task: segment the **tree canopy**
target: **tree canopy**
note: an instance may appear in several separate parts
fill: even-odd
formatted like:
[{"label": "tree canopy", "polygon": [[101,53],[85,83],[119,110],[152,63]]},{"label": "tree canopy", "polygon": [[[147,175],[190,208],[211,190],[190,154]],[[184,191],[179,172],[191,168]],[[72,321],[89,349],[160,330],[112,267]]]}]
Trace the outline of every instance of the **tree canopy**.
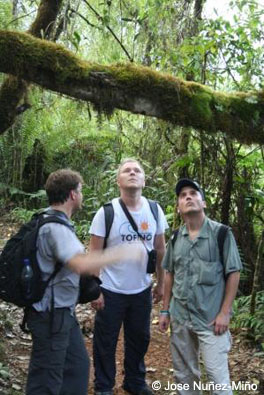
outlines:
[{"label": "tree canopy", "polygon": [[0,0],[0,196],[1,206],[14,205],[39,208],[45,204],[42,189],[47,175],[55,169],[69,167],[81,172],[85,180],[84,191],[85,206],[77,221],[78,234],[86,239],[90,222],[96,209],[117,195],[115,170],[123,157],[137,157],[146,169],[145,196],[160,202],[172,227],[179,227],[180,219],[175,208],[174,184],[179,177],[188,177],[198,180],[206,192],[208,215],[233,228],[236,239],[241,249],[246,268],[242,288],[246,295],[252,288],[254,273],[262,273],[259,278],[264,278],[264,268],[256,271],[257,253],[260,244],[264,221],[264,196],[263,192],[264,168],[264,112],[263,71],[264,57],[262,25],[264,13],[258,6],[259,0],[230,0],[231,13],[210,18],[204,13],[205,0],[122,0],[115,1],[99,0]]},{"label": "tree canopy", "polygon": [[[112,114],[115,108],[164,120],[174,125],[188,127],[214,134],[220,131],[242,143],[264,143],[264,92],[260,90],[244,92],[223,92],[215,91],[205,85],[175,77],[135,63],[119,63],[108,65],[84,61],[62,46],[37,37],[41,37],[41,32],[45,31],[45,38],[49,37],[50,24],[56,17],[62,2],[47,1],[42,0],[39,9],[38,16],[29,30],[29,34],[10,31],[0,31],[0,71],[18,77],[15,81],[11,79],[2,87],[0,117],[0,132],[4,132],[14,120],[14,109],[25,92],[25,81],[35,83],[42,87],[74,98],[93,103],[94,107],[100,112]],[[201,2],[195,2],[196,14],[201,10]]]}]

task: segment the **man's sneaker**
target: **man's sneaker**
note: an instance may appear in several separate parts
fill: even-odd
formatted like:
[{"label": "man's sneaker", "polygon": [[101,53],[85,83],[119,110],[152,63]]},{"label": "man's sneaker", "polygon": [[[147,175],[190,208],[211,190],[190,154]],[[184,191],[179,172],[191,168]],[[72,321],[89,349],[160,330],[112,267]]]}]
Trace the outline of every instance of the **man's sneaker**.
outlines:
[{"label": "man's sneaker", "polygon": [[138,394],[139,395],[153,395],[153,393],[151,389],[147,386],[146,386],[142,388]]},{"label": "man's sneaker", "polygon": [[131,395],[153,395],[153,393],[150,388],[147,385],[145,386],[136,392],[134,391],[132,391],[126,388],[126,386],[123,387],[125,391],[129,393]]}]

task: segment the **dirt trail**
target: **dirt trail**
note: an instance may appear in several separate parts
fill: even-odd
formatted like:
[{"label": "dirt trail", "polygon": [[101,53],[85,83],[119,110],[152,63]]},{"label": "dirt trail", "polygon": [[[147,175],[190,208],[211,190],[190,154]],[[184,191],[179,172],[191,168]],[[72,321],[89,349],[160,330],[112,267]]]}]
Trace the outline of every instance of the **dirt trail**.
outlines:
[{"label": "dirt trail", "polygon": [[[4,341],[6,345],[6,352],[7,356],[6,363],[9,367],[10,379],[0,377],[0,395],[11,395],[10,389],[13,388],[12,395],[22,395],[25,383],[26,375],[30,352],[31,344],[30,336],[25,334],[20,331],[19,326],[22,316],[21,309],[1,303],[0,306],[0,311],[6,311],[10,325],[9,329],[1,330],[1,337]],[[152,315],[152,337],[149,349],[146,356],[147,376],[147,382],[151,386],[153,382],[159,381],[163,388],[154,392],[157,394],[162,395],[171,395],[176,394],[173,388],[173,377],[172,364],[169,346],[169,334],[161,334],[158,330],[157,322],[158,314],[158,307],[154,307]],[[258,391],[250,391],[247,386],[245,390],[233,392],[237,394],[250,395],[248,394],[264,395],[264,358],[256,355],[256,350],[248,347],[246,343],[239,338],[237,334],[233,334],[233,346],[230,355],[230,363],[231,377],[235,384],[244,386],[248,383],[257,385]],[[92,364],[92,333],[94,313],[88,305],[78,307],[78,317],[84,333],[86,343],[91,359],[91,366]],[[123,335],[121,331],[116,357],[117,375],[116,380],[115,395],[123,395],[127,393],[122,390],[123,372]],[[93,394],[93,368],[92,366],[90,383],[88,394]],[[172,385],[171,390],[165,390],[169,381]]]},{"label": "dirt trail", "polygon": [[[13,306],[0,302],[0,334],[1,338],[0,351],[0,395],[22,395],[25,383],[31,345],[30,335],[23,334],[19,328],[19,324],[22,318],[22,310]],[[233,333],[233,345],[230,355],[230,364],[231,378],[236,386],[240,385],[242,389],[234,392],[237,395],[264,395],[264,356],[259,353],[247,343],[244,336],[245,331],[241,330],[240,333]],[[160,382],[162,388],[154,392],[159,395],[171,395],[176,394],[173,388],[173,375],[172,364],[169,345],[169,334],[161,334],[158,330],[158,316],[159,306],[154,306],[152,314],[152,323],[151,327],[152,335],[150,346],[146,357],[147,377],[147,381],[150,386],[156,381]],[[89,305],[78,306],[77,313],[78,317],[85,336],[87,348],[90,354],[92,363],[92,333],[94,313]],[[118,344],[116,357],[117,375],[116,380],[115,395],[122,395],[127,394],[122,390],[123,372],[123,337],[121,332]],[[7,220],[0,222],[0,250],[5,241],[13,232],[16,225],[9,222]],[[93,395],[93,369],[92,367],[88,394]],[[248,389],[249,384],[256,385],[258,389],[255,392]],[[165,390],[169,381],[172,385],[170,390]],[[9,376],[5,375],[6,367],[8,367]],[[6,356],[4,359],[3,346],[5,350]]]}]

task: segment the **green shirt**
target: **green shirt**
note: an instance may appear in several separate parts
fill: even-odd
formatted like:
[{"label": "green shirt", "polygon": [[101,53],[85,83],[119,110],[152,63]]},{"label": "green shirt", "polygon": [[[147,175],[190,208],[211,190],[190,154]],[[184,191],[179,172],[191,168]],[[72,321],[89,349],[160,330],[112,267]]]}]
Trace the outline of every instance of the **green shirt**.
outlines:
[{"label": "green shirt", "polygon": [[241,270],[242,266],[236,243],[231,230],[228,230],[224,243],[223,254],[224,262],[221,263],[217,240],[217,235],[221,224],[211,220],[206,217],[199,233],[196,239],[192,240],[189,237],[188,231],[185,225],[180,228],[174,248],[170,240],[163,262],[163,267],[168,271],[174,274],[174,280],[170,305],[170,313],[173,319],[182,324],[185,322],[191,322],[192,326],[197,330],[213,330],[212,326],[207,325],[215,319],[221,308],[224,296],[225,288],[225,279],[229,273]]}]

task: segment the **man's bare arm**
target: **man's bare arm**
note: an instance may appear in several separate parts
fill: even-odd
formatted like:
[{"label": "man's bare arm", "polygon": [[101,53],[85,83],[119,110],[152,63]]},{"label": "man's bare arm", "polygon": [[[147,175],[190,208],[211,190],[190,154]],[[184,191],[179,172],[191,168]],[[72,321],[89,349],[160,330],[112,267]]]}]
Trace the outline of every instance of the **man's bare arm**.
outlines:
[{"label": "man's bare arm", "polygon": [[154,248],[156,249],[157,253],[156,273],[157,277],[157,285],[154,289],[153,292],[154,302],[158,302],[162,299],[164,290],[164,270],[161,265],[162,260],[165,253],[166,246],[165,245],[165,238],[164,234],[159,234],[161,235],[156,235],[154,241]]},{"label": "man's bare arm", "polygon": [[[103,251],[104,243],[104,237],[99,236],[95,235],[92,234],[91,237],[89,247],[89,251],[93,252],[96,251]],[[97,269],[93,274],[97,276],[99,276],[100,272],[100,269]]]},{"label": "man's bare arm", "polygon": [[163,306],[162,311],[167,312],[165,313],[161,313],[159,319],[159,327],[161,331],[161,332],[165,332],[168,328],[170,321],[170,316],[168,312],[169,308],[169,306],[172,294],[172,290],[174,279],[174,273],[168,272],[166,272],[165,277],[164,295],[163,300]]},{"label": "man's bare arm", "polygon": [[[104,237],[102,237],[95,235],[92,234],[91,236],[90,243],[90,251],[102,251],[104,246]],[[91,302],[91,306],[97,311],[101,310],[105,307],[105,303],[103,293],[101,292],[100,296],[95,300]],[[98,270],[93,273],[94,275],[99,276],[100,272],[99,268]]]},{"label": "man's bare arm", "polygon": [[68,268],[74,272],[81,274],[87,273],[92,274],[101,269],[101,268],[110,264],[121,264],[124,257],[129,256],[132,260],[137,261],[142,260],[142,246],[137,246],[128,244],[124,244],[121,246],[113,247],[102,250],[104,251],[99,251],[94,250],[87,253],[83,253],[77,254],[71,258],[68,262]]},{"label": "man's bare arm", "polygon": [[231,314],[232,308],[232,304],[234,300],[237,293],[240,277],[240,273],[238,270],[237,272],[233,272],[228,275],[226,282],[225,294],[223,302],[220,311],[214,321],[209,325],[214,325],[214,332],[216,335],[220,335],[228,330]]}]

